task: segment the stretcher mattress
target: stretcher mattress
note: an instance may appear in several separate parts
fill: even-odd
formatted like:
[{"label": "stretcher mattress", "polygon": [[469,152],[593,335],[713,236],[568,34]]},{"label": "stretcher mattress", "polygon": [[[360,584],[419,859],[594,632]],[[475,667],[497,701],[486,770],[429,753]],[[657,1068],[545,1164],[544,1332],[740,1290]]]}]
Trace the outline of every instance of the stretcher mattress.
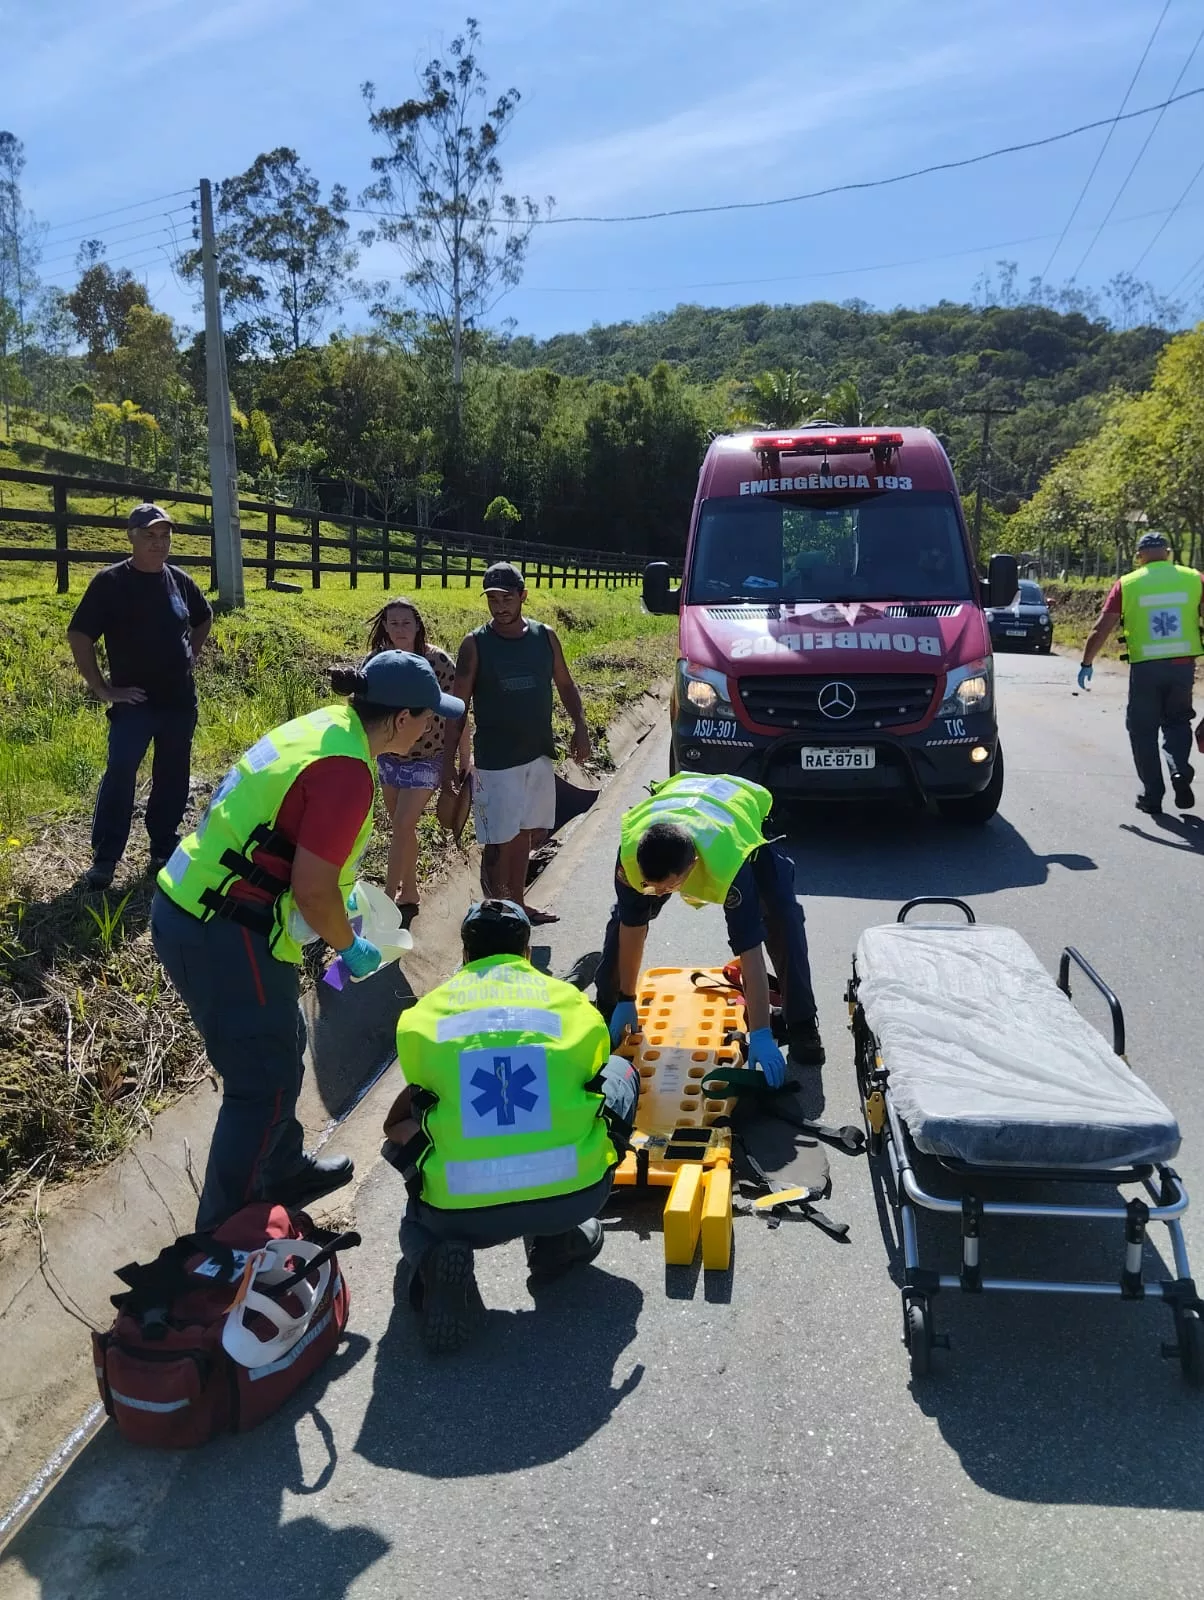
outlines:
[{"label": "stretcher mattress", "polygon": [[895,924],[866,929],[855,952],[859,1003],[889,1073],[889,1095],[919,1151],[976,1165],[1105,1168],[1174,1158],[1181,1140],[1174,1116],[1073,1006],[1019,935],[1004,927]]}]

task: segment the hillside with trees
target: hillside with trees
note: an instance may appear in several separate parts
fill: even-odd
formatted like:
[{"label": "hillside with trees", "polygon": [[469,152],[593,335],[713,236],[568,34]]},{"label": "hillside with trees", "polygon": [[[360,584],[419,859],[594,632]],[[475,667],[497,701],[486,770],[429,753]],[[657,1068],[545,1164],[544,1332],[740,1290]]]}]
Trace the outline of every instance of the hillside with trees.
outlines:
[{"label": "hillside with trees", "polygon": [[[507,193],[497,148],[521,101],[517,90],[489,93],[475,23],[419,73],[418,95],[391,105],[365,84],[365,114],[378,148],[357,204],[376,220],[356,235],[350,186],[323,187],[296,150],[279,146],[217,185],[216,227],[237,452],[243,491],[281,502],[473,532],[501,526],[524,539],[659,555],[679,553],[705,443],[713,433],[752,423],[781,428],[821,415],[832,421],[929,425],[946,442],[964,493],[984,490],[988,541],[1007,539],[1006,521],[1036,493],[1058,460],[1083,447],[1148,389],[1180,311],[1131,278],[1116,278],[1098,298],[1078,286],[1018,285],[1015,266],[1004,261],[975,285],[975,303],[877,311],[861,301],[715,308],[687,305],[648,318],[537,341],[496,327],[505,290],[519,281],[540,203]],[[151,305],[145,287],[94,238],[81,243],[72,288],[42,287],[37,273],[43,232],[21,199],[26,153],[16,134],[0,132],[0,415],[14,458],[120,472],[141,483],[203,487],[207,482],[204,339]],[[356,277],[365,248],[383,240],[398,251],[401,288]],[[172,258],[181,280],[199,285],[200,253],[189,239]],[[981,447],[982,407],[995,410],[988,456]]]}]

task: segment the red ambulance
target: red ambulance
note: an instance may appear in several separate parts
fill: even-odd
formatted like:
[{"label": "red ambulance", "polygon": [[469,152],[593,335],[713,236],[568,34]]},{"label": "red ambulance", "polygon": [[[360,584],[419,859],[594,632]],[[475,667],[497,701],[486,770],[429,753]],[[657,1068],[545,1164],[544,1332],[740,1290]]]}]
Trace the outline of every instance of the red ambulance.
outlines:
[{"label": "red ambulance", "polygon": [[1010,604],[1018,588],[1017,561],[1008,555],[993,555],[985,581],[978,574],[951,465],[938,439],[927,429],[846,428],[817,424],[778,433],[745,433],[714,439],[702,464],[680,587],[671,587],[668,564],[652,563],[644,575],[644,603],[651,612],[680,612],[679,655],[671,705],[673,770],[739,774],[762,783],[781,799],[895,796],[930,801],[950,820],[982,824],[997,811],[1005,767],[997,729],[993,659],[984,607]]}]

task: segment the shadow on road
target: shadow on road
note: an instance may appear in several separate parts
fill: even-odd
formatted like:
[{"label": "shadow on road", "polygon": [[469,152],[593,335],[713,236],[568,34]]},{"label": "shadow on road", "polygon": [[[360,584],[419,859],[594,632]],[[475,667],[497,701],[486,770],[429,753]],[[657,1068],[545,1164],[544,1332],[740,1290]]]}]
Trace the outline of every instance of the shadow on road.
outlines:
[{"label": "shadow on road", "polygon": [[300,1004],[307,1031],[306,1066],[320,1095],[323,1107],[332,1116],[339,1115],[370,1075],[373,1067],[392,1060],[395,1053],[398,1016],[418,999],[399,964],[394,963],[364,981],[338,991],[320,980],[301,996]]},{"label": "shadow on road", "polygon": [[[333,1358],[281,1412],[250,1434],[225,1437],[192,1452],[164,1453],[131,1448],[108,1423],[5,1551],[0,1567],[0,1593],[10,1593],[8,1569],[18,1566],[39,1583],[41,1596],[104,1600],[162,1600],[165,1595],[206,1592],[230,1597],[287,1594],[293,1600],[337,1600],[392,1547],[375,1529],[360,1525],[332,1526],[314,1515],[296,1515],[288,1500],[317,1494],[328,1487],[337,1465],[337,1441],[319,1406],[327,1386],[340,1380],[368,1352],[369,1340],[351,1333]],[[302,1460],[302,1442],[312,1425],[318,1436],[320,1462]]]},{"label": "shadow on road", "polygon": [[[1133,1302],[1091,1297],[993,1293],[971,1295],[945,1290],[932,1301],[938,1331],[950,1335],[951,1350],[935,1352],[933,1375],[911,1386],[915,1404],[936,1423],[972,1481],[995,1496],[1036,1504],[1069,1504],[1204,1511],[1204,1394],[1185,1387],[1177,1361],[1160,1360],[1161,1344],[1174,1338],[1171,1315],[1157,1298]],[[982,1247],[983,1271],[995,1275],[1107,1281],[1118,1274],[1122,1224],[987,1220]],[[918,1220],[922,1265],[954,1273],[962,1252],[957,1220],[922,1214]],[[880,1182],[873,1183],[886,1252],[881,1269],[894,1294],[902,1280],[902,1253]],[[1146,1278],[1173,1276],[1151,1243],[1146,1245]],[[893,1380],[906,1383],[906,1356],[900,1352]],[[1027,1198],[1065,1202],[1065,1194],[1048,1191]],[[1098,1198],[1113,1205],[1118,1191],[1108,1188]]]},{"label": "shadow on road", "polygon": [[416,1318],[399,1289],[390,1322],[378,1348],[373,1391],[355,1449],[374,1466],[431,1478],[454,1478],[522,1471],[569,1455],[606,1424],[619,1405],[641,1382],[645,1368],[637,1364],[620,1384],[613,1383],[616,1363],[634,1338],[644,1296],[635,1284],[591,1266],[536,1291],[535,1311],[490,1311],[484,1335],[450,1361],[433,1360],[421,1350]]},{"label": "shadow on road", "polygon": [[1143,840],[1186,853],[1204,854],[1204,819],[1192,816],[1164,816],[1150,819],[1148,827],[1160,829],[1160,834],[1131,823],[1120,824],[1121,830]]},{"label": "shadow on road", "polygon": [[998,815],[982,828],[962,828],[923,813],[852,804],[838,809],[811,807],[791,812],[786,846],[796,865],[796,890],[803,900],[821,896],[899,902],[921,894],[953,894],[962,897],[1046,883],[1052,867],[1075,872],[1097,870],[1093,858],[1077,853],[1036,854],[1015,825]]}]

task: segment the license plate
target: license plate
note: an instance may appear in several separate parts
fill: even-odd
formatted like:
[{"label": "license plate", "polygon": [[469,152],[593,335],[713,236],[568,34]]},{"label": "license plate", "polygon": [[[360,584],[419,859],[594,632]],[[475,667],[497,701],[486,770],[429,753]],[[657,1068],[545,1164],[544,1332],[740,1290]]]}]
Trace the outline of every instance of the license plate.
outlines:
[{"label": "license plate", "polygon": [[804,748],[802,752],[802,767],[804,771],[851,770],[866,770],[874,768],[876,763],[876,751],[872,748]]},{"label": "license plate", "polygon": [[1022,629],[1008,629],[1004,631],[1006,637],[1018,638],[1022,638],[1026,637],[1026,630]]}]

